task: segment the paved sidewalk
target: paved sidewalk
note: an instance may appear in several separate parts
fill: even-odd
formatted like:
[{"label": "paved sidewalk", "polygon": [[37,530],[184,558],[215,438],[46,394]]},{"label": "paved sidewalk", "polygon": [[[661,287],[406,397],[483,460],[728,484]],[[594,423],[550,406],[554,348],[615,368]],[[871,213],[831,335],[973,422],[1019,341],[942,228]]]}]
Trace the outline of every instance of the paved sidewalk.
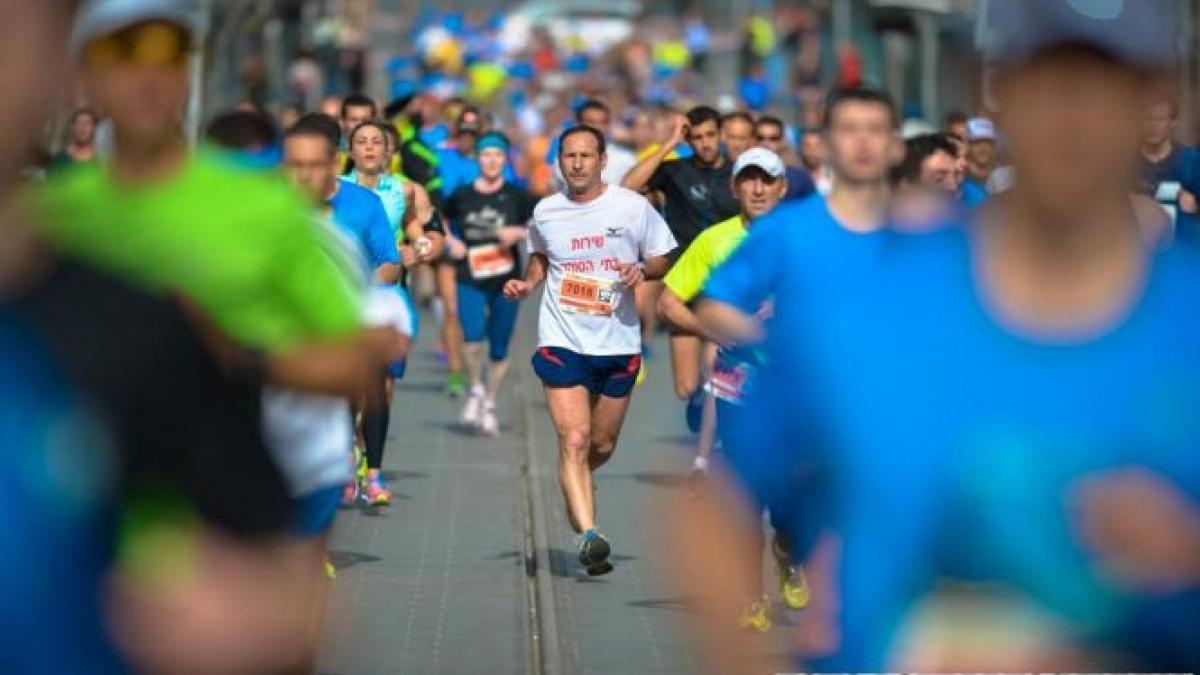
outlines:
[{"label": "paved sidewalk", "polygon": [[389,444],[385,456],[385,474],[398,497],[392,506],[375,511],[354,509],[340,513],[330,547],[339,573],[333,585],[319,672],[340,675],[471,673],[527,673],[529,669],[524,569],[521,551],[523,538],[520,464],[524,450],[522,429],[513,429],[512,420],[520,419],[515,401],[501,401],[503,435],[495,441],[467,435],[456,427],[459,403],[442,395],[442,369],[433,358],[426,340],[410,365],[410,375],[396,391]]},{"label": "paved sidewalk", "polygon": [[[399,498],[391,509],[342,511],[330,546],[340,574],[333,587],[319,671],[328,675],[526,673],[536,668],[531,626],[537,625],[543,673],[697,673],[700,659],[684,635],[691,606],[667,581],[674,561],[656,538],[661,525],[655,504],[683,493],[692,455],[692,439],[684,434],[683,407],[674,397],[665,339],[657,341],[646,385],[638,389],[614,459],[596,474],[600,526],[614,543],[614,573],[589,579],[575,560],[574,536],[567,526],[557,479],[557,444],[539,384],[528,365],[533,346],[535,302],[526,302],[514,346],[509,394],[500,401],[502,436],[493,441],[465,434],[455,426],[459,404],[441,393],[443,369],[431,356],[430,317],[405,382],[397,390],[385,467]],[[530,457],[533,525],[538,545],[526,576],[526,486],[522,465]],[[765,650],[782,653],[777,630],[763,644]],[[541,601],[531,605],[529,592],[536,586]],[[542,612],[535,625],[528,617],[531,607]]]}]

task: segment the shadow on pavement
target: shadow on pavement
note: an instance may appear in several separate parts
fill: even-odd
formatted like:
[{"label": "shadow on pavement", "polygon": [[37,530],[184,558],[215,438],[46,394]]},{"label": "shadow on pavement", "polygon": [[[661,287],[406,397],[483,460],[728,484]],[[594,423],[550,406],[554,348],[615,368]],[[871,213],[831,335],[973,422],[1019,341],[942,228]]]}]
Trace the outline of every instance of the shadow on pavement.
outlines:
[{"label": "shadow on pavement", "polygon": [[650,599],[627,602],[627,606],[646,609],[664,609],[683,612],[690,614],[695,614],[695,608],[692,600],[686,597],[668,598]]},{"label": "shadow on pavement", "polygon": [[[550,548],[549,553],[550,566],[552,577],[574,579],[586,583],[594,583],[603,580],[598,577],[589,577],[577,560],[577,553],[573,550],[569,550],[558,548]],[[638,560],[637,556],[618,553],[614,553],[609,558],[613,563],[618,564]]]},{"label": "shadow on pavement", "polygon": [[385,470],[380,473],[384,479],[389,482],[395,482],[403,479],[418,478],[427,478],[431,475],[426,472],[399,470],[401,471],[391,471]]},{"label": "shadow on pavement", "polygon": [[631,479],[637,482],[650,485],[656,487],[674,489],[686,487],[688,478],[687,474],[672,472],[640,472],[636,473],[598,473],[595,477],[596,481],[623,480]]},{"label": "shadow on pavement", "polygon": [[442,392],[444,387],[444,383],[434,382],[419,382],[413,383],[405,382],[396,387],[400,391],[429,392],[438,393]]},{"label": "shadow on pavement", "polygon": [[663,436],[652,439],[652,442],[662,444],[681,446],[689,448],[694,448],[698,438],[692,434],[680,434],[671,436]]},{"label": "shadow on pavement", "polygon": [[360,564],[376,562],[382,559],[378,556],[359,552],[342,551],[330,550],[328,553],[331,561],[338,570],[343,570],[351,568]]}]

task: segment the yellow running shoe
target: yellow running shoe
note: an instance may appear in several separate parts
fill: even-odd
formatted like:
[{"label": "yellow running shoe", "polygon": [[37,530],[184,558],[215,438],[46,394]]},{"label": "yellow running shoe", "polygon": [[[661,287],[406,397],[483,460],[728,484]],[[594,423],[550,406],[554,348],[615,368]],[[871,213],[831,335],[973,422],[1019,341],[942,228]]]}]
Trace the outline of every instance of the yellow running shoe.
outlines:
[{"label": "yellow running shoe", "polygon": [[363,482],[367,476],[368,466],[364,451],[361,446],[355,443],[353,447],[353,462],[355,467],[357,482]]},{"label": "yellow running shoe", "polygon": [[739,619],[739,624],[742,628],[756,631],[762,633],[769,631],[772,625],[768,612],[768,602],[765,596],[762,600],[750,603],[743,611]]},{"label": "yellow running shoe", "polygon": [[810,595],[805,574],[802,566],[788,563],[784,563],[778,567],[780,594],[786,606],[793,610],[800,610],[806,607],[810,599]]}]

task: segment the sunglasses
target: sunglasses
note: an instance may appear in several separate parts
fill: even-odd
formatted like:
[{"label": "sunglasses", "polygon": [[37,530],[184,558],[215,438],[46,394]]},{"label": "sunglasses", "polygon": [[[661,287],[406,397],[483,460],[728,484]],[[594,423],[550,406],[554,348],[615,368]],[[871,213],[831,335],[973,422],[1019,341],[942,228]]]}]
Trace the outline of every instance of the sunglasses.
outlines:
[{"label": "sunglasses", "polygon": [[779,135],[759,135],[756,137],[758,142],[777,142],[781,141],[783,137]]},{"label": "sunglasses", "polygon": [[120,64],[147,66],[177,66],[185,63],[191,48],[191,39],[188,31],[182,27],[163,22],[148,22],[129,27],[101,37],[89,43],[84,52],[84,63],[94,66],[108,66]]}]

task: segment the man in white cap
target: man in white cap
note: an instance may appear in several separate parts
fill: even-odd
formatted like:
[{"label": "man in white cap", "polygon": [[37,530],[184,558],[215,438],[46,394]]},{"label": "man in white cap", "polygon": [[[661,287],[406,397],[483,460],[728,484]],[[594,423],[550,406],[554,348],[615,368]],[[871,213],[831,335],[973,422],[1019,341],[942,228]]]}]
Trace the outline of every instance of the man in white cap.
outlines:
[{"label": "man in white cap", "polygon": [[[717,366],[718,362],[727,366],[738,359],[735,353],[725,350],[718,354],[718,344],[702,326],[689,305],[699,296],[709,276],[741,243],[755,220],[776,208],[788,190],[787,170],[780,156],[767,149],[756,146],[740,154],[732,169],[731,188],[740,205],[740,213],[707,229],[692,242],[664,279],[664,290],[658,305],[661,318],[683,334],[704,343],[703,356],[708,375],[699,442],[692,475],[699,477],[707,474],[716,431],[723,413],[731,412],[741,399],[742,370]],[[780,572],[781,594],[786,605],[793,609],[801,609],[808,598],[802,571],[784,553],[776,556]],[[739,621],[745,627],[762,631],[770,627],[767,604],[764,600],[760,573],[748,581],[750,597]],[[756,538],[751,554],[756,558],[761,556],[762,542]],[[723,445],[725,452],[736,451],[736,442]],[[722,401],[719,413],[717,398]]]},{"label": "man in white cap", "polygon": [[[699,295],[712,271],[734,250],[745,236],[752,221],[774,209],[787,191],[788,185],[786,168],[777,154],[760,146],[743,152],[735,163],[730,180],[731,188],[740,205],[739,213],[708,228],[690,244],[664,280],[664,291],[658,302],[660,316],[678,333],[677,339],[693,342],[686,352],[700,355],[700,363],[692,366],[703,372],[711,365],[715,356],[715,342],[701,326],[689,305]],[[707,471],[712,444],[713,425],[703,423],[693,470],[701,474]],[[704,419],[710,422],[715,419],[711,400],[704,404]]]},{"label": "man in white cap", "polygon": [[961,192],[961,199],[966,207],[976,206],[987,198],[988,192],[987,187],[988,181],[996,167],[996,135],[994,122],[988,118],[976,117],[967,121],[967,169]]}]

